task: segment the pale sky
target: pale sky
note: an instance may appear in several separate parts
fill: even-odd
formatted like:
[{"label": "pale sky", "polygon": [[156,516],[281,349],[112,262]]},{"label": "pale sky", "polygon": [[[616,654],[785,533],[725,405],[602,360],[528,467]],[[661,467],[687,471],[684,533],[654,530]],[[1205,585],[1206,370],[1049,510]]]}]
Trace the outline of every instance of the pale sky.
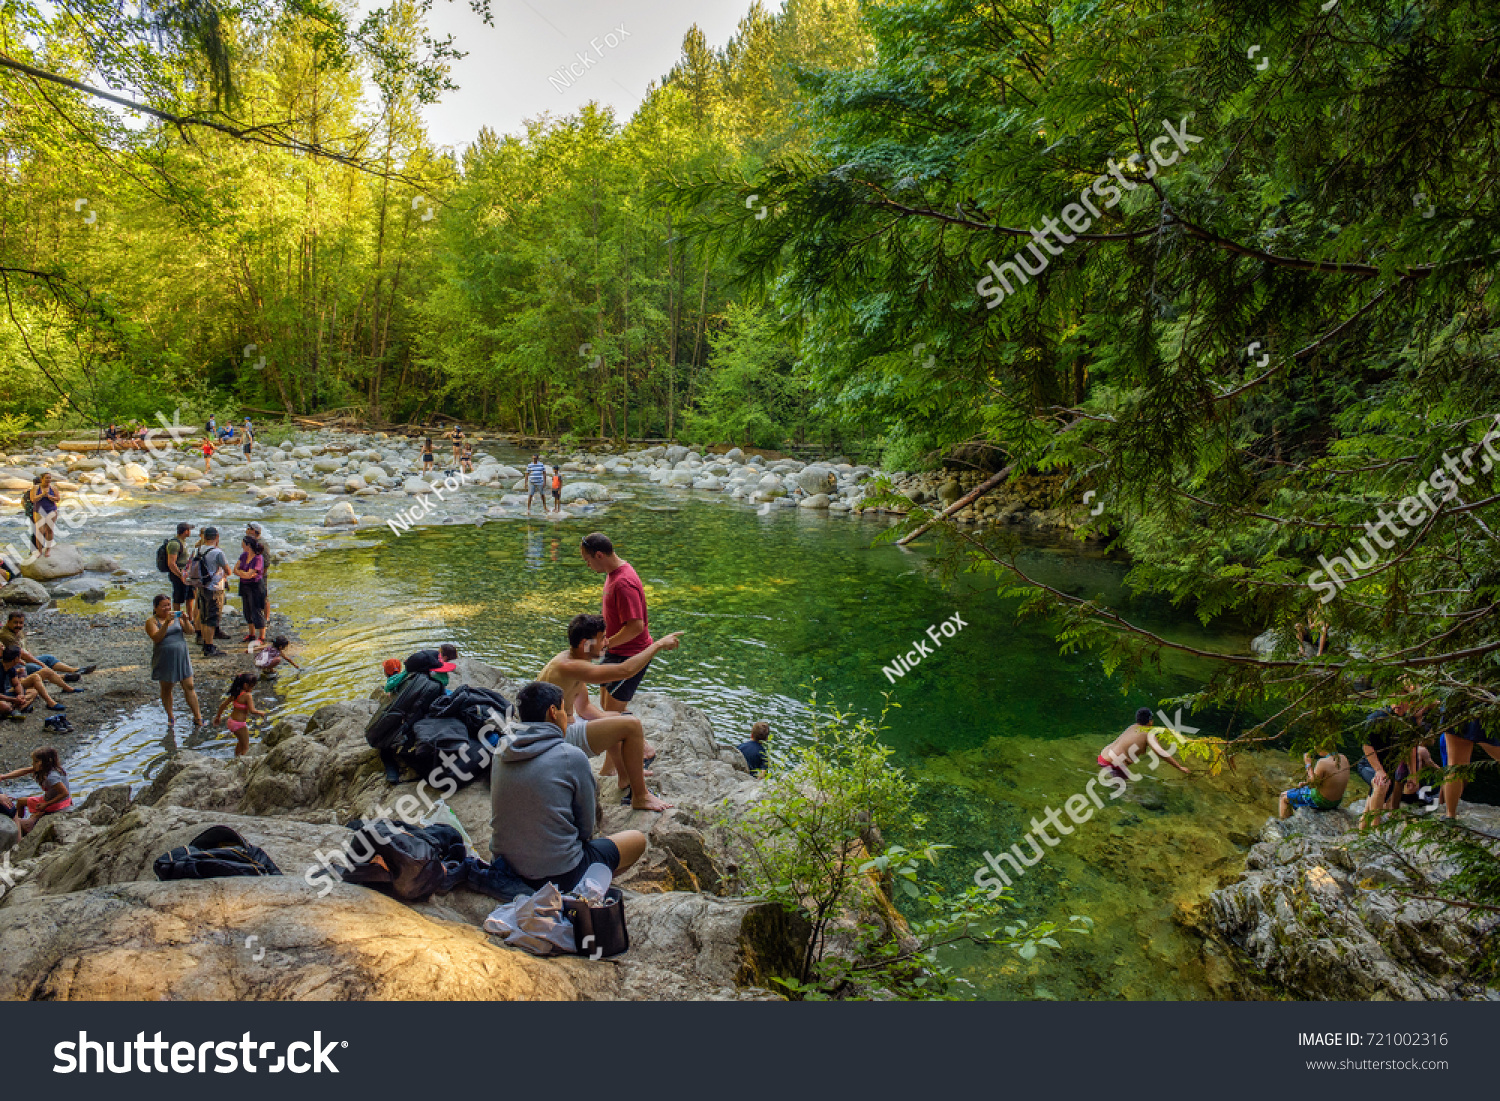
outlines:
[{"label": "pale sky", "polygon": [[[574,112],[591,100],[613,107],[618,119],[625,122],[640,104],[651,81],[660,82],[680,56],[683,37],[696,22],[713,48],[723,47],[750,6],[751,0],[490,0],[494,26],[486,26],[464,0],[435,3],[428,22],[435,38],[452,33],[456,46],[470,55],[454,66],[453,77],[461,88],[424,112],[432,142],[458,150],[471,142],[484,124],[503,134],[521,132],[524,120],[549,112],[557,116]],[[782,4],[772,0],[765,7],[778,12]],[[585,68],[580,53],[592,64]]]}]

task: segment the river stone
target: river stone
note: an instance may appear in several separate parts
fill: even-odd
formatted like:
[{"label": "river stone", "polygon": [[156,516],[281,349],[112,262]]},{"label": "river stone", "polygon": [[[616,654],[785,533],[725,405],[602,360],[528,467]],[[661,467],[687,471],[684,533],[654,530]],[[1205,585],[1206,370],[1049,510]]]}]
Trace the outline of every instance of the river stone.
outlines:
[{"label": "river stone", "polygon": [[676,469],[669,472],[662,482],[667,485],[674,486],[690,486],[695,480],[695,473],[688,469]]},{"label": "river stone", "polygon": [[611,493],[607,488],[596,483],[582,482],[565,484],[561,492],[560,500],[564,504],[570,504],[580,501],[595,502],[611,500]]},{"label": "river stone", "polygon": [[[307,446],[294,446],[290,452],[292,457],[298,459],[310,459],[314,458],[315,454],[314,450]],[[320,453],[322,448],[317,449]]]},{"label": "river stone", "polygon": [[104,572],[113,573],[124,568],[119,560],[113,556],[100,554],[94,554],[84,561],[84,570],[92,572]]},{"label": "river stone", "polygon": [[350,493],[354,493],[366,488],[368,483],[362,475],[351,475],[342,483],[345,492]]},{"label": "river stone", "polygon": [[830,505],[830,497],[825,493],[817,493],[807,497],[799,502],[798,507],[805,509],[828,509]]},{"label": "river stone", "polygon": [[46,556],[38,555],[31,561],[22,565],[21,569],[22,575],[35,581],[49,581],[72,576],[82,573],[84,569],[82,557],[76,547],[71,544],[56,543],[52,546],[50,555]]},{"label": "river stone", "polygon": [[825,494],[836,485],[836,479],[832,472],[825,467],[814,465],[792,472],[791,480],[806,493],[816,495]]},{"label": "river stone", "polygon": [[359,475],[367,484],[371,484],[383,482],[391,476],[382,466],[370,464],[361,468]]},{"label": "river stone", "polygon": [[18,605],[46,605],[51,598],[46,589],[36,581],[24,576],[15,579],[0,589],[0,603]]},{"label": "river stone", "polygon": [[0,815],[0,854],[6,853],[17,846],[20,841],[19,829],[12,818]]},{"label": "river stone", "polygon": [[324,526],[355,525],[359,524],[359,517],[355,514],[352,504],[347,501],[339,501],[334,504],[325,515],[323,522]]},{"label": "river stone", "polygon": [[674,445],[666,448],[664,455],[665,459],[670,463],[674,464],[681,461],[687,457],[689,453],[689,449],[679,445]]},{"label": "river stone", "polygon": [[743,463],[745,458],[745,454],[742,448],[736,447],[727,451],[723,457],[726,462],[738,464]]},{"label": "river stone", "polygon": [[141,465],[133,462],[124,464],[119,473],[120,480],[132,485],[143,485],[150,481],[150,473]]},{"label": "river stone", "polygon": [[421,478],[415,477],[408,477],[403,482],[403,490],[406,494],[413,495],[424,494],[430,492],[431,488],[430,484]]},{"label": "river stone", "polygon": [[202,488],[199,484],[192,482],[183,482],[173,487],[174,492],[191,494],[201,492]]},{"label": "river stone", "polygon": [[307,500],[308,495],[306,491],[294,486],[276,486],[275,491],[276,500],[283,502],[298,502]]},{"label": "river stone", "polygon": [[937,495],[944,505],[951,505],[963,495],[963,488],[957,479],[950,479],[942,484],[938,491]]}]

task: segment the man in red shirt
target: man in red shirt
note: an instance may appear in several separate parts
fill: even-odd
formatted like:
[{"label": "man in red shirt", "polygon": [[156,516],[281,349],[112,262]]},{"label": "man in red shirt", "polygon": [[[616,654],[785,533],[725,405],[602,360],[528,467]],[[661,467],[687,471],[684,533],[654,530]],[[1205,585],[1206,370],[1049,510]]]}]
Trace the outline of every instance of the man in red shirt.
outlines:
[{"label": "man in red shirt", "polygon": [[[648,628],[648,616],[643,584],[631,565],[618,557],[609,538],[600,533],[592,533],[582,540],[581,551],[588,568],[606,576],[601,607],[606,629],[604,664],[620,664],[654,644]],[[600,705],[605,711],[624,712],[650,668],[650,661],[630,678],[600,686]],[[656,754],[648,742],[645,748],[645,763],[649,765]],[[606,762],[602,772],[606,775],[615,774],[614,761]]]}]

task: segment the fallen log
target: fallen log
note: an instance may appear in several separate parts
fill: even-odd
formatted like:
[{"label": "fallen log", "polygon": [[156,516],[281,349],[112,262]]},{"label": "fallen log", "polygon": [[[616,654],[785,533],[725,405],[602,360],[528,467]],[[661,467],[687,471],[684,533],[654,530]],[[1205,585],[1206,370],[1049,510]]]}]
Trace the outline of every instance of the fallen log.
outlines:
[{"label": "fallen log", "polygon": [[[1019,464],[1012,462],[992,476],[924,522],[911,532],[897,540],[897,546],[905,546],[927,531],[933,524],[962,509],[1005,481]],[[1083,423],[1085,418],[1079,417],[1059,430],[1058,435],[1071,431]]]}]

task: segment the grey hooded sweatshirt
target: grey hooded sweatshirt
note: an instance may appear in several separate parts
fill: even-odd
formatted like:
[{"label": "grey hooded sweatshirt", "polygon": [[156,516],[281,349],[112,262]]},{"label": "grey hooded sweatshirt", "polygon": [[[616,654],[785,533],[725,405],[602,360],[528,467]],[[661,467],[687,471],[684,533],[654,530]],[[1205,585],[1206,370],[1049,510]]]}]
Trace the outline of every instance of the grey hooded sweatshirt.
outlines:
[{"label": "grey hooded sweatshirt", "polygon": [[577,866],[583,857],[583,843],[593,836],[595,817],[595,781],[585,752],[564,741],[562,730],[546,720],[516,725],[492,768],[492,853],[503,857],[519,875],[536,880],[565,874]]}]

